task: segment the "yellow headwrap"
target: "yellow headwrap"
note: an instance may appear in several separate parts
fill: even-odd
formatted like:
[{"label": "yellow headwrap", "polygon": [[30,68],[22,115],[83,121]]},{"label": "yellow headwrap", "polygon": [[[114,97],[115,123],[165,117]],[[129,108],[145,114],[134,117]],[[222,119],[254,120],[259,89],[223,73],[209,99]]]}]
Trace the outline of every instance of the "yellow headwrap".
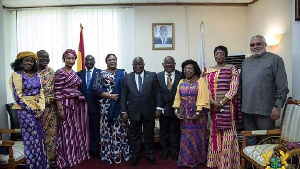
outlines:
[{"label": "yellow headwrap", "polygon": [[35,59],[36,61],[38,59],[37,55],[35,53],[28,51],[24,51],[19,53],[18,52],[17,59],[21,59],[27,57],[31,57]]}]

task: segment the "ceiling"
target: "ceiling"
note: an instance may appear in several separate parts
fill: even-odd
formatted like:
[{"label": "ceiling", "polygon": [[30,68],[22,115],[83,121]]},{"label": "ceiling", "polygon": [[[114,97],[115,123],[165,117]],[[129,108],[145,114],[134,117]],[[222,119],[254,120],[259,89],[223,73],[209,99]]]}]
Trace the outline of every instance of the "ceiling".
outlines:
[{"label": "ceiling", "polygon": [[96,6],[115,5],[139,6],[162,5],[222,5],[241,6],[245,6],[249,4],[257,2],[259,0],[2,0],[2,5],[3,3],[4,8],[29,8],[48,7],[52,7],[75,6]]}]

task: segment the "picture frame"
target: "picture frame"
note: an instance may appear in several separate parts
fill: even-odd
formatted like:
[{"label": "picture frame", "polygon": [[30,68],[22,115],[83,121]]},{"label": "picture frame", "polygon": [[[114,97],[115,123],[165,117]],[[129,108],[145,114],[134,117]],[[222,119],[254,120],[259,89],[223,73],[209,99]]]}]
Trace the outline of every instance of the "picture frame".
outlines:
[{"label": "picture frame", "polygon": [[300,1],[299,3],[300,0],[295,0],[295,19],[296,21],[300,21]]},{"label": "picture frame", "polygon": [[174,23],[152,23],[152,50],[174,50],[175,48],[175,28]]}]

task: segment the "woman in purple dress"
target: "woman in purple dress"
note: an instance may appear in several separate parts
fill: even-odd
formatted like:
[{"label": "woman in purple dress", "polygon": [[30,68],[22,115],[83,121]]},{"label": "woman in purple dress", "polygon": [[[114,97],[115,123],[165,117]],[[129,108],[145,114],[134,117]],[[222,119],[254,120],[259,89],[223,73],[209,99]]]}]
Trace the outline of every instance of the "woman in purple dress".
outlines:
[{"label": "woman in purple dress", "polygon": [[175,109],[175,116],[180,119],[181,135],[180,148],[178,161],[176,166],[182,167],[180,166],[196,168],[201,164],[206,164],[207,142],[207,116],[206,109],[209,109],[210,105],[208,86],[204,78],[200,78],[201,71],[197,63],[193,60],[186,60],[181,64],[183,75],[183,79],[179,83],[177,89],[173,106]]},{"label": "woman in purple dress", "polygon": [[24,150],[26,162],[26,169],[49,169],[49,164],[47,158],[45,145],[44,140],[42,124],[41,118],[45,107],[45,101],[43,91],[41,87],[41,83],[39,75],[37,73],[37,56],[34,52],[24,51],[26,52],[21,52],[17,55],[17,59],[10,65],[14,71],[12,74],[9,82],[11,87],[14,99],[16,102],[12,108],[17,110],[17,115],[21,130],[24,147]]},{"label": "woman in purple dress", "polygon": [[57,166],[60,168],[71,167],[77,165],[83,161],[90,158],[88,153],[89,141],[89,123],[87,109],[87,105],[84,96],[80,92],[78,88],[82,82],[78,75],[72,69],[72,67],[75,63],[77,56],[75,50],[69,49],[64,52],[62,59],[63,58],[65,65],[64,67],[56,71],[55,76],[55,97],[57,105],[57,109],[59,120],[58,119],[57,148]]}]

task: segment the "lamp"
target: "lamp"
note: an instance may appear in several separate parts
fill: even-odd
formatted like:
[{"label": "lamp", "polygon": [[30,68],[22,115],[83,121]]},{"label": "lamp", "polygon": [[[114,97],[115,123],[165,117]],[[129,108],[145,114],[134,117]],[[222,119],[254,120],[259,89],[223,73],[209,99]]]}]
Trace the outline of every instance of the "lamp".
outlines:
[{"label": "lamp", "polygon": [[267,36],[266,35],[266,40],[267,46],[277,46],[280,42],[283,36],[283,34],[275,34]]}]

